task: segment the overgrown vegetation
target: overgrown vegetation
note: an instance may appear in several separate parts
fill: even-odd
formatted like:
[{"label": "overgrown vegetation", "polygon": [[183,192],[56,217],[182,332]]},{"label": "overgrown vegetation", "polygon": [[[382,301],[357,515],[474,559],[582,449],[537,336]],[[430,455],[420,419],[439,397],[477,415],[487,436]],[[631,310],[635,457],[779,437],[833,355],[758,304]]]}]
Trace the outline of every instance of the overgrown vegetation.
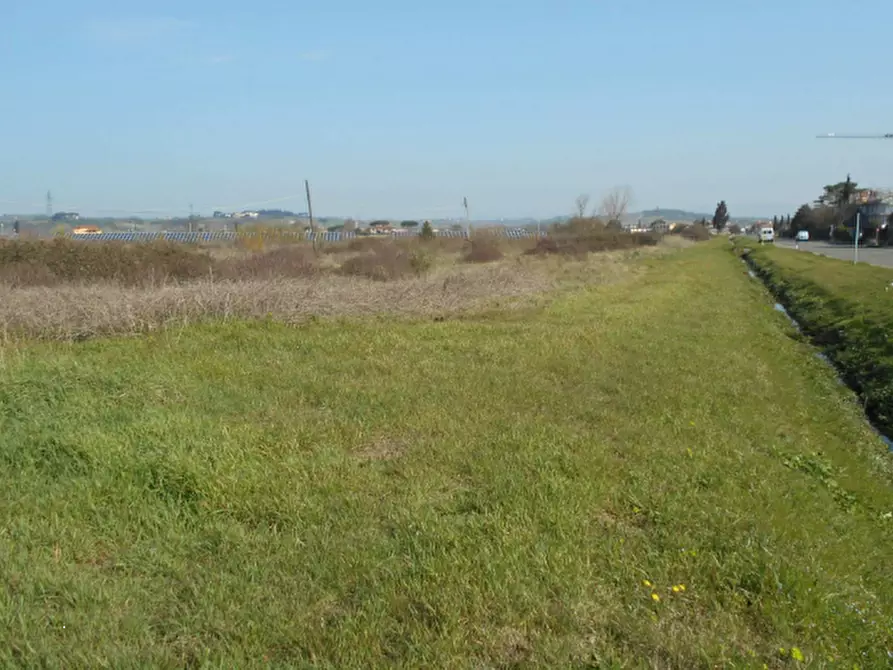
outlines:
[{"label": "overgrown vegetation", "polygon": [[681,226],[673,230],[672,234],[678,235],[686,239],[693,241],[705,241],[711,239],[710,229],[705,225],[701,223],[693,223],[695,224]]},{"label": "overgrown vegetation", "polygon": [[502,248],[502,241],[495,236],[491,235],[477,235],[468,240],[468,245],[463,257],[464,262],[483,263],[498,261],[505,257]]},{"label": "overgrown vegetation", "polygon": [[410,249],[393,244],[381,244],[373,247],[368,251],[352,257],[342,263],[340,267],[340,272],[345,275],[358,276],[379,281],[394,280],[423,274],[429,270],[432,263],[430,254],[421,248]]},{"label": "overgrown vegetation", "polygon": [[[133,275],[124,282],[85,280],[78,282],[27,282],[28,276],[20,274],[18,283],[0,283],[0,340],[32,337],[77,340],[113,333],[136,334],[210,319],[273,318],[294,324],[320,315],[451,315],[489,301],[526,300],[559,287],[616,281],[632,272],[624,251],[600,254],[597,260],[567,260],[561,257],[533,259],[519,256],[528,242],[501,240],[506,258],[485,264],[460,262],[468,243],[461,238],[438,238],[422,243],[413,239],[383,240],[362,239],[323,247],[319,255],[308,245],[289,245],[256,252],[217,248],[197,254],[201,261],[210,265],[206,274],[195,280],[157,282]],[[105,250],[128,258],[130,250],[122,245],[110,245]],[[672,251],[668,245],[650,248],[649,256]]]},{"label": "overgrown vegetation", "polygon": [[656,246],[660,241],[661,235],[657,233],[632,233],[616,225],[609,225],[597,217],[574,217],[565,223],[554,225],[547,236],[542,237],[526,252],[531,255],[541,255],[558,254],[570,256],[579,256],[594,252],[600,252],[608,250],[629,249],[645,246]]},{"label": "overgrown vegetation", "polygon": [[[402,238],[363,237],[335,243],[323,243],[318,249],[294,236],[256,235],[240,237],[232,248],[209,248],[164,241],[134,243],[112,242],[84,242],[61,238],[50,240],[0,240],[0,284],[19,288],[31,286],[58,286],[67,284],[108,283],[124,286],[154,286],[202,281],[230,281],[314,276],[324,273],[337,273],[383,281],[395,280],[426,273],[438,255],[459,254],[468,262],[490,262],[531,249],[532,240],[509,240],[497,234],[477,231],[471,240],[420,235]],[[634,234],[604,225],[598,218],[575,219],[552,230],[548,240],[534,249],[535,254],[556,253],[575,255],[656,245],[661,240],[658,234]],[[342,258],[335,262],[324,261],[320,256]]]},{"label": "overgrown vegetation", "polygon": [[747,251],[747,257],[756,272],[800,324],[805,332],[840,370],[846,383],[858,392],[864,403],[866,413],[886,435],[893,436],[893,340],[890,335],[893,330],[893,270],[864,264],[856,265],[840,260],[767,246]]},{"label": "overgrown vegetation", "polygon": [[[457,319],[318,321],[297,329],[270,321],[207,324],[134,339],[4,348],[0,372],[0,566],[0,665],[23,667],[294,667],[377,668],[637,667],[703,669],[719,667],[885,667],[892,644],[893,593],[889,587],[893,491],[888,458],[847,394],[804,345],[785,336],[786,326],[730,254],[712,243],[646,263],[650,270],[516,310],[469,313]],[[552,258],[530,260],[531,266],[574,266]],[[498,264],[465,266],[468,272],[496,271]],[[364,283],[399,291],[409,283]],[[615,256],[594,258],[595,272]]]},{"label": "overgrown vegetation", "polygon": [[104,281],[130,286],[194,280],[208,277],[215,269],[215,264],[210,255],[185,245],[162,241],[130,245],[115,242],[101,243],[84,243],[62,238],[49,240],[0,240],[0,283],[16,286],[49,286],[61,284]]}]

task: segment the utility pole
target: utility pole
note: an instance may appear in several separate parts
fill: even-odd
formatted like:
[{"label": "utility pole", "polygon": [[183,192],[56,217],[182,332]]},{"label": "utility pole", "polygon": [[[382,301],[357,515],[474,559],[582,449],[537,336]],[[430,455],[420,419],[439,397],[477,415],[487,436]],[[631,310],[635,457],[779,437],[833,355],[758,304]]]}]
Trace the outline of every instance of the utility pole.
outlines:
[{"label": "utility pole", "polygon": [[191,234],[193,232],[194,218],[194,208],[191,202],[189,206],[190,211],[188,229]]},{"label": "utility pole", "polygon": [[858,264],[859,245],[861,233],[861,206],[857,209],[855,217],[855,231],[854,254],[854,265]]},{"label": "utility pole", "polygon": [[318,249],[316,230],[314,230],[314,220],[313,216],[311,192],[309,182],[309,180],[305,179],[305,188],[310,229],[310,233],[312,236],[314,252]]},{"label": "utility pole", "polygon": [[469,206],[467,197],[463,197],[463,206],[465,211],[466,221],[466,234],[469,239],[471,238],[471,226]]},{"label": "utility pole", "polygon": [[51,220],[53,215],[53,198],[52,194],[50,190],[48,190],[46,196],[46,215],[48,220]]}]

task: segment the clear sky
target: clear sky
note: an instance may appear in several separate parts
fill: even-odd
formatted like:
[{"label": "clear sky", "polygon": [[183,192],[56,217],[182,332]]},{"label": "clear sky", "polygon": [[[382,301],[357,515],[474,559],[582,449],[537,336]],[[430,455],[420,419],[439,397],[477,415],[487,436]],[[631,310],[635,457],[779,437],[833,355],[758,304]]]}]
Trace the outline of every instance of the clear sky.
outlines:
[{"label": "clear sky", "polygon": [[893,186],[893,141],[816,140],[818,132],[893,133],[893,3],[889,1],[701,0],[493,0],[434,2],[391,0],[157,0],[137,3],[108,0],[0,0],[0,212],[43,211],[46,191],[52,188],[56,208],[90,213],[177,212],[236,209],[270,200],[269,206],[303,211],[303,178],[312,180],[315,210],[322,215],[413,217],[460,216],[462,197],[467,195],[474,217],[552,216],[571,212],[576,195],[590,193],[594,202],[614,184],[631,187],[635,208],[670,207],[709,212],[723,198],[734,216],[788,212],[849,172],[863,185]]}]

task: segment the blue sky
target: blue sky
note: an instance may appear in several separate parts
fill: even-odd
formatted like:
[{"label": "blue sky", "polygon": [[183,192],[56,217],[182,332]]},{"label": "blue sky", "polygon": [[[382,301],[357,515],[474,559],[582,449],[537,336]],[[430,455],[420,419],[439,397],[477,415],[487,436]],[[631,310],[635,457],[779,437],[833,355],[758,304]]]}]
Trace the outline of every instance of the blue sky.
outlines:
[{"label": "blue sky", "polygon": [[571,212],[577,194],[590,193],[594,202],[615,184],[631,188],[634,210],[659,206],[708,211],[725,198],[733,215],[765,215],[792,210],[850,171],[859,183],[893,187],[893,141],[816,140],[824,132],[893,132],[893,87],[886,75],[893,56],[893,4],[887,0],[841,3],[750,0],[735,2],[628,0],[619,4],[587,0],[410,2],[406,1],[194,0],[124,3],[107,0],[0,0],[0,212],[42,211],[45,192],[52,188],[57,208],[92,213],[146,212],[183,213],[192,202],[199,213],[263,203],[303,211],[303,179],[310,178],[319,214],[371,217],[460,216],[463,195],[477,217],[550,216]]}]

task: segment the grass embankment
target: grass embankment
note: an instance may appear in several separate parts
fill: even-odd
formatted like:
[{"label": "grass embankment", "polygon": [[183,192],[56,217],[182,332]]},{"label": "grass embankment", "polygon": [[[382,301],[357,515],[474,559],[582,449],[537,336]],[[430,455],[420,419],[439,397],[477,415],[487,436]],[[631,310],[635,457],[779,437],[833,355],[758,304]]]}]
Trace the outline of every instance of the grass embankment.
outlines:
[{"label": "grass embankment", "polygon": [[136,339],[36,345],[5,350],[0,371],[0,660],[29,666],[280,667],[640,667],[644,668],[783,667],[802,658],[813,667],[882,667],[892,646],[893,491],[887,455],[844,390],[800,342],[732,255],[711,244],[648,263],[651,269],[619,283],[582,289],[526,311],[394,323],[383,319],[320,321],[296,328],[272,322],[208,324]]},{"label": "grass embankment", "polygon": [[838,367],[846,383],[859,393],[864,403],[866,413],[885,435],[893,436],[893,303],[893,270],[864,264],[854,264],[817,255],[767,246],[754,249],[748,254],[755,270],[811,338]]}]

